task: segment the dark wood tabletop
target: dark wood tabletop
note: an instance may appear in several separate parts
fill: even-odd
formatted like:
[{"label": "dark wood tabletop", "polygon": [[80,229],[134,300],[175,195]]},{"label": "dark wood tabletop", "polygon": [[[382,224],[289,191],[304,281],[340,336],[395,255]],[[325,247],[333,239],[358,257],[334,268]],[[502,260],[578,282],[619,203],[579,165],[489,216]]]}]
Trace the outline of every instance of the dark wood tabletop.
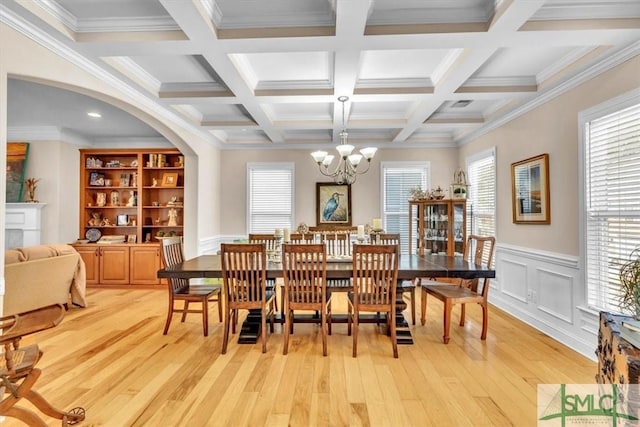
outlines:
[{"label": "dark wood tabletop", "polygon": [[[411,280],[417,277],[459,277],[467,279],[478,278],[495,278],[495,270],[486,268],[469,263],[459,256],[433,255],[420,256],[416,255],[401,255],[399,259],[398,279]],[[177,277],[182,278],[221,278],[221,264],[219,255],[201,255],[169,268],[159,270],[157,274],[159,278]],[[350,278],[352,274],[352,262],[327,262],[327,278],[339,279],[344,278]],[[277,278],[282,277],[282,264],[269,262],[267,266],[267,278]]]}]

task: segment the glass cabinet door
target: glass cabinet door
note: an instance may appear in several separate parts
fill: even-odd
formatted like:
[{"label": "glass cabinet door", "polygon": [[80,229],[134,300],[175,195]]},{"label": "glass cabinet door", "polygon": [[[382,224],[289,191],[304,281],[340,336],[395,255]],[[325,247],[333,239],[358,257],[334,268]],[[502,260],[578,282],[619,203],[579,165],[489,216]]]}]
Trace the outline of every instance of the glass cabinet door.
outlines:
[{"label": "glass cabinet door", "polygon": [[454,245],[453,249],[454,255],[464,255],[466,236],[466,204],[463,202],[454,202],[452,205],[453,215],[452,232]]},{"label": "glass cabinet door", "polygon": [[425,206],[424,254],[445,254],[449,251],[448,244],[448,239],[450,231],[449,222],[449,208],[447,203],[441,204],[433,204]]}]

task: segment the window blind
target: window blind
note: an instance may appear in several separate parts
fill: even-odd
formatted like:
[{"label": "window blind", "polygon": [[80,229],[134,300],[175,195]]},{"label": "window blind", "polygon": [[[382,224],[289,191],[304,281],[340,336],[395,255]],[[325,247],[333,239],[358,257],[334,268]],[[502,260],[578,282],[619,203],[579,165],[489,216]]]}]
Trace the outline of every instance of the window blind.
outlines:
[{"label": "window blind", "polygon": [[293,188],[294,166],[290,164],[250,163],[248,167],[248,228],[248,233],[273,233],[276,228],[293,228],[294,208]]},{"label": "window blind", "polygon": [[469,185],[467,203],[467,233],[482,236],[495,236],[496,232],[496,173],[495,150],[491,149],[472,157],[467,160],[468,180]]},{"label": "window blind", "polygon": [[619,270],[621,265],[628,260],[631,252],[640,245],[640,103],[586,122],[585,125],[585,145],[584,149],[585,173],[585,273],[587,284],[587,298],[589,306],[599,310],[619,311],[620,293]]},{"label": "window blind", "polygon": [[[382,170],[382,199],[384,228],[387,233],[399,233],[401,241],[401,253],[408,254],[409,225],[408,220],[409,209],[410,189],[417,187],[426,190],[430,188],[430,162],[383,162],[381,166]],[[414,242],[413,248],[418,247]],[[414,231],[414,237],[418,231]]]}]

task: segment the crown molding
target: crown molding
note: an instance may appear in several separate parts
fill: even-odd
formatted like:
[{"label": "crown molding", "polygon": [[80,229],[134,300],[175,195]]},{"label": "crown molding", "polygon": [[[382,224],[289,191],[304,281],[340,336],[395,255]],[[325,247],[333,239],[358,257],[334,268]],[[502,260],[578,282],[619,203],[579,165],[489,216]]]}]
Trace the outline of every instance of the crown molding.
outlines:
[{"label": "crown molding", "polygon": [[152,111],[157,118],[175,124],[183,129],[198,135],[218,148],[223,143],[213,135],[199,128],[141,93],[88,59],[67,46],[51,37],[45,32],[18,16],[4,5],[0,4],[0,22],[4,23],[59,56],[98,78],[105,84],[122,93]]},{"label": "crown molding", "polygon": [[108,19],[100,18],[90,19],[79,21],[76,32],[85,33],[102,32],[106,33],[115,32],[138,32],[169,31],[181,31],[181,29],[171,17],[155,16],[146,16],[148,17]]},{"label": "crown molding", "polygon": [[34,3],[57,20],[64,25],[70,30],[74,32],[78,31],[78,21],[75,15],[74,15],[60,4],[54,0],[41,0]]},{"label": "crown molding", "polygon": [[91,141],[82,135],[69,129],[52,126],[12,126],[7,128],[7,140],[13,140],[11,141],[21,140],[34,142],[39,141],[59,141],[79,146],[86,146],[91,145]]},{"label": "crown molding", "polygon": [[497,119],[492,121],[461,138],[455,141],[459,146],[463,146],[485,134],[502,126],[528,112],[550,101],[568,91],[640,54],[640,41],[636,42],[617,51],[605,59],[577,74],[573,76],[569,76],[566,80],[556,86],[545,91],[540,92],[537,97]]}]

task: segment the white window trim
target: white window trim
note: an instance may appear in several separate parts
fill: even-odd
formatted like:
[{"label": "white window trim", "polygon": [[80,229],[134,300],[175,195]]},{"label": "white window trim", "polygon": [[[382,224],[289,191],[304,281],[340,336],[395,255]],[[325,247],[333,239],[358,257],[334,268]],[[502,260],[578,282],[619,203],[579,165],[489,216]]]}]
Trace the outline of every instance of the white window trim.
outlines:
[{"label": "white window trim", "polygon": [[[498,214],[497,207],[500,201],[499,199],[499,195],[497,191],[498,173],[498,166],[497,151],[495,146],[490,148],[474,154],[469,156],[465,160],[465,172],[468,178],[469,165],[474,162],[488,157],[493,156],[494,160],[495,170],[495,174],[494,187],[493,191],[495,196],[495,207],[493,213],[494,220],[495,234],[496,241],[498,241]],[[472,230],[467,230],[467,234],[471,234]]]},{"label": "white window trim", "polygon": [[587,135],[585,129],[587,123],[609,114],[625,109],[640,102],[640,89],[635,89],[578,113],[578,157],[579,161],[578,168],[578,183],[579,231],[579,278],[582,285],[582,291],[578,294],[580,300],[576,302],[578,307],[583,307],[589,310],[594,309],[588,306],[588,292],[586,272],[586,256],[587,252],[586,243],[586,192],[587,188],[585,178],[585,146],[587,139]]},{"label": "white window trim", "polygon": [[292,221],[291,228],[295,227],[296,220],[295,207],[295,196],[296,192],[295,185],[296,180],[295,177],[295,162],[247,162],[246,167],[246,179],[245,190],[246,194],[245,223],[245,230],[248,235],[250,228],[250,206],[251,202],[250,181],[250,174],[251,170],[262,169],[266,170],[281,169],[287,169],[292,171],[292,180],[291,184],[292,192],[292,204],[291,215]]},{"label": "white window trim", "polygon": [[[428,159],[424,161],[382,161],[380,164],[380,200],[379,204],[380,208],[379,213],[379,217],[385,220],[384,209],[384,172],[385,168],[418,168],[427,170],[427,176],[426,181],[427,181],[423,190],[429,190],[431,183],[431,163]],[[383,227],[386,231],[387,227],[386,222],[383,222]],[[407,205],[408,207],[409,196],[407,194]]]}]

